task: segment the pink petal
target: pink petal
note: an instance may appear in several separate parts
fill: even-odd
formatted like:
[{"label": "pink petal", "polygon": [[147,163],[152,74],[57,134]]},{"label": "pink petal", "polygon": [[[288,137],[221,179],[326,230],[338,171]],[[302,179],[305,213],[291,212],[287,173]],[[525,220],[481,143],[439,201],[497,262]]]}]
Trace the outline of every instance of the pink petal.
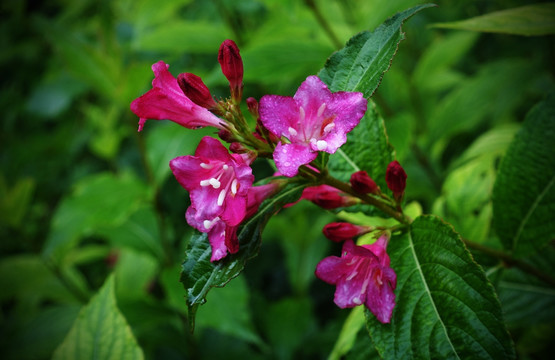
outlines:
[{"label": "pink petal", "polygon": [[289,128],[291,127],[295,129],[298,127],[299,113],[299,107],[293,98],[289,97],[274,95],[265,95],[260,99],[259,108],[260,120],[267,129],[278,137],[283,136],[289,137]]},{"label": "pink petal", "polygon": [[317,152],[312,152],[307,146],[298,144],[285,144],[279,143],[274,150],[274,159],[279,172],[285,176],[292,177],[298,173],[299,166],[307,164],[314,160],[317,156]]},{"label": "pink petal", "polygon": [[169,166],[178,181],[186,190],[190,191],[200,185],[200,181],[208,177],[209,172],[201,167],[202,160],[191,156],[181,156],[171,160]]},{"label": "pink petal", "polygon": [[396,284],[396,276],[391,268],[382,269],[381,279],[382,283],[383,284],[375,283],[368,287],[365,304],[381,323],[389,323],[395,306],[395,295],[393,290]]},{"label": "pink petal", "polygon": [[246,215],[246,197],[242,196],[233,196],[229,195],[225,198],[224,205],[225,207],[223,211],[220,216],[227,224],[231,226],[235,226],[239,225]]},{"label": "pink petal", "polygon": [[316,116],[321,105],[325,102],[327,107],[329,106],[329,102],[332,100],[331,93],[326,84],[321,81],[318,77],[313,75],[308,77],[300,86],[294,96],[297,106],[303,106],[307,120]]},{"label": "pink petal", "polygon": [[343,275],[343,267],[344,261],[340,258],[335,256],[331,256],[325,258],[319,262],[317,266],[315,271],[315,275],[320,279],[330,284],[336,284]]},{"label": "pink petal", "polygon": [[212,249],[211,262],[217,261],[223,258],[227,255],[227,247],[225,243],[226,239],[225,235],[226,225],[223,221],[218,221],[210,231],[208,235],[209,241]]},{"label": "pink petal", "polygon": [[233,159],[226,148],[222,144],[220,141],[210,136],[204,136],[201,140],[195,151],[195,156],[204,158],[209,159],[218,160],[223,162],[227,162]]},{"label": "pink petal", "polygon": [[193,129],[206,126],[213,126],[221,129],[223,121],[204,108],[195,104],[184,95],[175,78],[168,70],[168,65],[161,60],[152,66],[155,77],[152,83],[153,88],[143,95],[132,102],[130,108],[140,118],[139,125],[139,131],[141,131],[146,119],[162,120],[167,119],[175,122],[187,128]]}]

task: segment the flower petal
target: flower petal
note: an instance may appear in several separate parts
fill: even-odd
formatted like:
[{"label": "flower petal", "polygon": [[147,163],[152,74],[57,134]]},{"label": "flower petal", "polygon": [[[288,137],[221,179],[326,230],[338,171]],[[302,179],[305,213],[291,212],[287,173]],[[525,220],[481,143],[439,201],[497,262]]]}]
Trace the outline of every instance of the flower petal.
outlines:
[{"label": "flower petal", "polygon": [[298,172],[299,166],[307,164],[314,160],[317,156],[317,152],[312,152],[311,149],[303,145],[295,144],[285,144],[279,143],[274,150],[274,160],[280,173],[288,177],[294,177]]},{"label": "flower petal", "polygon": [[299,125],[298,123],[299,117],[299,107],[293,98],[289,97],[274,95],[265,95],[260,99],[259,108],[260,119],[263,125],[272,133],[279,137],[283,136],[290,137],[289,128],[297,129]]},{"label": "flower petal", "polygon": [[306,118],[309,119],[317,116],[317,114],[321,106],[325,103],[327,108],[332,99],[332,95],[326,84],[321,81],[317,76],[312,75],[307,77],[305,81],[300,86],[294,96],[297,106],[302,106],[305,112]]},{"label": "flower petal", "polygon": [[140,118],[139,127],[139,132],[147,119],[163,120],[167,119],[175,122],[187,128],[193,129],[206,126],[213,126],[221,129],[223,121],[206,109],[193,103],[190,99],[186,97],[180,88],[175,77],[168,70],[168,65],[161,60],[152,66],[155,77],[152,83],[153,88],[143,95],[132,102],[130,106],[131,110]]},{"label": "flower petal", "polygon": [[330,256],[325,258],[319,262],[317,266],[315,271],[315,275],[320,279],[330,284],[336,284],[339,280],[344,274],[343,269],[344,260],[338,257],[334,256]]}]

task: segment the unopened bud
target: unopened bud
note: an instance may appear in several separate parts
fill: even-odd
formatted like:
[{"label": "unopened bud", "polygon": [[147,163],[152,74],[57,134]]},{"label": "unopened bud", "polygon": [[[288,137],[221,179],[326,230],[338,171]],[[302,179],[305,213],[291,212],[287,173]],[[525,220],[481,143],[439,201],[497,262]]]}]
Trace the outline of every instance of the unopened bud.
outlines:
[{"label": "unopened bud", "polygon": [[239,53],[239,49],[234,41],[228,39],[221,44],[218,55],[218,59],[223,73],[228,80],[229,81],[232,98],[238,103],[242,96],[243,80],[243,63]]},{"label": "unopened bud", "polygon": [[356,172],[351,175],[350,182],[353,189],[357,192],[363,194],[371,193],[376,195],[379,191],[379,188],[375,181],[370,177],[366,171],[361,170]]},{"label": "unopened bud", "polygon": [[207,109],[211,109],[216,107],[217,105],[211,94],[209,89],[207,87],[203,82],[201,78],[191,73],[183,73],[178,75],[177,80],[179,86],[185,95],[194,103]]},{"label": "unopened bud", "polygon": [[241,144],[242,143],[237,142],[232,142],[229,147],[229,150],[233,153],[241,154],[250,151]]},{"label": "unopened bud", "polygon": [[249,111],[253,116],[256,119],[260,118],[259,117],[258,106],[258,102],[255,98],[251,97],[250,97],[246,99],[247,106]]},{"label": "unopened bud", "polygon": [[218,137],[224,141],[228,143],[231,143],[236,141],[236,140],[234,136],[229,130],[225,129],[222,129],[218,131]]},{"label": "unopened bud", "polygon": [[323,208],[328,210],[337,208],[341,207],[345,207],[357,204],[360,201],[356,198],[348,195],[341,194],[337,189],[327,185],[320,185],[318,186],[306,188],[303,192],[302,199],[306,199]]},{"label": "unopened bud", "polygon": [[407,176],[404,170],[401,165],[396,161],[392,161],[388,166],[386,172],[386,182],[388,187],[393,193],[397,201],[402,197],[406,186],[406,180]]},{"label": "unopened bud", "polygon": [[373,230],[373,227],[362,226],[358,226],[350,223],[344,222],[336,222],[325,225],[322,231],[325,236],[332,241],[339,242],[351,239],[360,235],[365,234]]}]

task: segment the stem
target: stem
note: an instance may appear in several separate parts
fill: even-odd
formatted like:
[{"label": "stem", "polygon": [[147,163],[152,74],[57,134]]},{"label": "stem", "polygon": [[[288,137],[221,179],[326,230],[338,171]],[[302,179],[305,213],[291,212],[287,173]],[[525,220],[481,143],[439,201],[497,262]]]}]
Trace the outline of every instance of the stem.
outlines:
[{"label": "stem", "polygon": [[331,27],[322,14],[318,8],[314,0],[304,0],[306,6],[310,8],[319,24],[327,34],[331,41],[337,49],[344,47],[342,43],[338,38],[333,31]]},{"label": "stem", "polygon": [[539,269],[527,263],[520,260],[514,258],[510,255],[502,251],[488,247],[478,243],[466,239],[462,239],[466,246],[472,249],[480,251],[486,254],[501,260],[505,263],[510,267],[515,267],[538,278],[552,286],[555,287],[555,278],[543,272]]}]

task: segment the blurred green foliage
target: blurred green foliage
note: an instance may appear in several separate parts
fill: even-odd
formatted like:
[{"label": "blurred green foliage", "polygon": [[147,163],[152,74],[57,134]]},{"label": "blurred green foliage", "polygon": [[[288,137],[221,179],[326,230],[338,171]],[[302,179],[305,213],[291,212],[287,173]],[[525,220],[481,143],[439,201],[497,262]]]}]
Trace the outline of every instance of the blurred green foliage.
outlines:
[{"label": "blurred green foliage", "polygon": [[[118,319],[124,318],[147,359],[214,358],[325,358],[331,353],[348,313],[334,307],[333,288],[312,276],[316,263],[327,254],[340,251],[338,245],[326,241],[319,230],[335,216],[306,203],[282,211],[267,226],[260,255],[247,265],[244,274],[222,289],[212,291],[198,312],[196,332],[190,335],[186,316],[185,291],[179,282],[179,266],[191,232],[182,216],[189,203],[185,192],[170,175],[168,161],[174,157],[192,153],[201,137],[212,130],[189,131],[171,123],[148,121],[142,134],[136,132],[138,119],[129,110],[130,102],[150,88],[152,63],[163,59],[173,73],[192,72],[202,77],[216,97],[228,97],[228,88],[217,62],[217,50],[224,39],[233,38],[241,49],[245,70],[245,95],[259,98],[265,94],[291,95],[306,76],[318,73],[328,57],[358,31],[373,29],[388,17],[420,2],[377,0],[315,1],[316,11],[311,1],[277,0],[142,0],[90,1],[4,1],[0,6],[1,69],[0,102],[3,113],[0,134],[0,290],[0,351],[6,359],[48,359],[61,344],[81,312],[85,317],[99,302],[99,297],[83,308],[113,273],[98,297],[115,295]],[[374,97],[398,159],[409,173],[407,199],[418,202],[426,213],[435,213],[454,225],[464,238],[499,247],[497,236],[491,227],[492,212],[491,195],[499,163],[529,109],[553,89],[554,35],[530,37],[429,28],[431,24],[452,22],[527,4],[518,0],[466,1],[449,0],[420,13],[405,24],[406,38]],[[553,347],[555,291],[518,271],[493,267],[486,272],[497,287],[521,359],[548,358]],[[378,357],[357,340],[346,356],[350,358]],[[522,309],[548,309],[548,316],[522,316]],[[537,260],[537,266],[552,275],[553,261]],[[260,172],[268,171],[264,163],[255,164]]]}]

